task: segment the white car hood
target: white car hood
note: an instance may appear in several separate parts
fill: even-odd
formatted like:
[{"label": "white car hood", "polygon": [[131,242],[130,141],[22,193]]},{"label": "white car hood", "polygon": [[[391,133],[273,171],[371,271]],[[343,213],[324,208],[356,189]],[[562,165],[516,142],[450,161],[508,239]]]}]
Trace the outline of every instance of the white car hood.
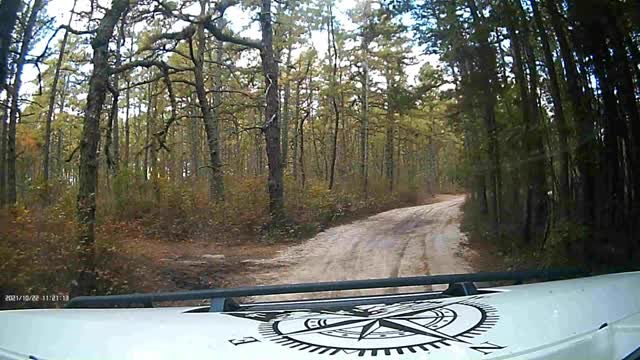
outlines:
[{"label": "white car hood", "polygon": [[280,359],[356,359],[365,358],[390,359],[622,359],[640,347],[640,272],[498,288],[496,293],[432,300],[406,301],[384,305],[363,305],[331,311],[305,310],[303,302],[298,310],[274,311],[246,311],[230,313],[185,312],[194,308],[13,310],[0,312],[0,360],[11,359],[81,360],[208,359],[259,360]]}]

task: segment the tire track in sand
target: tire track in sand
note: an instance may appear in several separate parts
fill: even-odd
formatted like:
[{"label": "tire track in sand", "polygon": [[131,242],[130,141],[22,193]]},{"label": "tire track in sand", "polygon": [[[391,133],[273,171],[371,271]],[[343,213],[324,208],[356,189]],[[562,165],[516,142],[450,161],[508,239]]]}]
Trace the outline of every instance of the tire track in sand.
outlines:
[{"label": "tire track in sand", "polygon": [[[464,196],[446,196],[444,201],[426,205],[396,209],[378,214],[362,220],[328,229],[303,243],[286,249],[269,262],[277,266],[273,272],[256,275],[256,284],[286,284],[306,282],[332,281],[411,276],[433,274],[467,273],[474,271],[467,260],[468,256],[462,257],[461,252],[470,250],[461,246],[461,242],[465,239],[465,235],[461,233],[459,221]],[[369,291],[357,291],[353,294],[365,294]],[[386,291],[393,292],[394,288]],[[307,297],[303,295],[295,298]]]}]

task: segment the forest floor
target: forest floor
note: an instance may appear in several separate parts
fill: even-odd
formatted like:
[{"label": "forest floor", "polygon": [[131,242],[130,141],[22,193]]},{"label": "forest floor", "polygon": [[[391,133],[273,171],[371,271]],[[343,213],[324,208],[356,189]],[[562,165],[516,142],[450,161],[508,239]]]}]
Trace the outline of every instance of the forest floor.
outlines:
[{"label": "forest floor", "polygon": [[460,230],[461,206],[464,201],[464,195],[437,195],[424,205],[395,209],[327,229],[308,240],[270,243],[251,238],[230,240],[225,242],[191,241],[182,242],[151,240],[143,236],[132,236],[120,246],[132,257],[139,260],[139,270],[144,272],[144,282],[136,286],[136,291],[169,291],[205,288],[359,279],[496,270],[500,266],[492,251],[481,244],[470,243]]}]

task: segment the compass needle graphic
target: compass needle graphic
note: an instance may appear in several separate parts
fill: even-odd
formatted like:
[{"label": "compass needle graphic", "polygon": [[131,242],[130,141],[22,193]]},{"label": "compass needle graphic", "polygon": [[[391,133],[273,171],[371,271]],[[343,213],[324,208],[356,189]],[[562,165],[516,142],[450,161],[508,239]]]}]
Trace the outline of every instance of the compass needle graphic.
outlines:
[{"label": "compass needle graphic", "polygon": [[471,340],[489,330],[497,323],[498,317],[495,309],[478,301],[482,297],[473,297],[460,300],[428,300],[405,302],[393,304],[364,305],[320,310],[271,311],[261,313],[257,316],[241,312],[229,313],[229,315],[262,322],[260,333],[264,338],[297,350],[314,349],[318,351],[325,349],[330,356],[340,352],[361,356],[368,352],[373,355],[381,351],[387,356],[393,348],[399,355],[406,349],[413,352],[418,348],[426,351],[437,350],[454,343],[472,348]]}]

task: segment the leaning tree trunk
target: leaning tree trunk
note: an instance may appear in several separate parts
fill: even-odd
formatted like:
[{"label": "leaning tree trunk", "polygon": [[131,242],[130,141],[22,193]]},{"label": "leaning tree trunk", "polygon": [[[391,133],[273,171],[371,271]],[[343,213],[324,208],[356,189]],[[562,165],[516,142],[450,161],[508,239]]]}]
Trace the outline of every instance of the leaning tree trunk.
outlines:
[{"label": "leaning tree trunk", "polygon": [[95,36],[91,43],[93,51],[92,63],[94,67],[89,83],[89,89],[80,146],[80,160],[78,184],[77,209],[77,234],[79,241],[79,268],[76,280],[71,289],[72,296],[81,295],[88,295],[96,290],[96,266],[95,243],[96,197],[98,174],[98,163],[97,152],[100,135],[100,114],[105,101],[109,78],[108,45],[116,24],[129,5],[129,0],[113,0],[111,9],[106,11],[97,28]]},{"label": "leaning tree trunk", "polygon": [[283,177],[280,136],[280,132],[278,114],[279,105],[278,92],[278,67],[274,57],[273,44],[273,35],[271,5],[271,0],[262,0],[262,7],[260,17],[262,36],[261,56],[263,72],[265,78],[266,94],[266,99],[264,133],[266,144],[269,172],[268,179],[269,207],[272,223],[277,224],[282,223],[285,219]]},{"label": "leaning tree trunk", "polygon": [[17,200],[16,181],[16,162],[17,158],[16,149],[16,128],[19,109],[19,104],[18,104],[21,85],[21,78],[27,55],[30,45],[38,13],[42,7],[42,0],[35,0],[32,6],[31,10],[23,35],[20,47],[20,52],[16,61],[16,68],[14,78],[11,100],[9,120],[8,137],[7,162],[7,202],[10,204],[15,204]]}]

